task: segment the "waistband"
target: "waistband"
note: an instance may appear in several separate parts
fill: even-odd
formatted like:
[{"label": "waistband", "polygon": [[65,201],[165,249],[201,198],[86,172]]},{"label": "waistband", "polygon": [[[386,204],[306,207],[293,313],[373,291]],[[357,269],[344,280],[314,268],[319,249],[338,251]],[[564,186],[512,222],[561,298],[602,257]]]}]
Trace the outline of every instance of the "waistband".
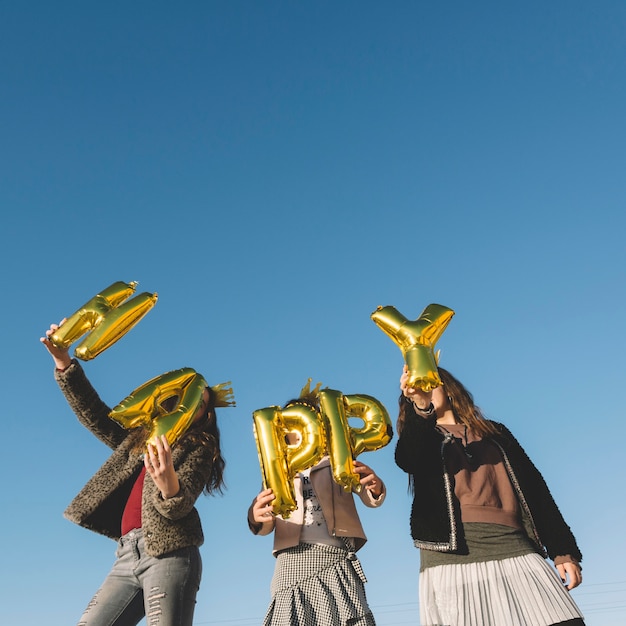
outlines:
[{"label": "waistband", "polygon": [[137,528],[130,531],[121,537],[118,542],[120,546],[127,545],[133,543],[137,543],[141,539],[143,539],[143,531],[141,528]]}]

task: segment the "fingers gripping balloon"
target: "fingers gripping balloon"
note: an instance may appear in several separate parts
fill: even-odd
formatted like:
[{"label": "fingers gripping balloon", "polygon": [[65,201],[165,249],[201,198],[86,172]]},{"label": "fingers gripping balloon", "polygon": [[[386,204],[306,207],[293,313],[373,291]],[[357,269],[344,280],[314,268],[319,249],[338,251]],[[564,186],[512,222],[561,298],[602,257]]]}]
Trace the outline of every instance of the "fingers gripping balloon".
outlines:
[{"label": "fingers gripping balloon", "polygon": [[443,333],[454,314],[453,310],[439,304],[430,304],[424,310],[418,319],[414,321],[409,321],[392,306],[380,307],[370,315],[372,319],[398,346],[402,352],[409,371],[408,385],[412,387],[420,387],[425,391],[429,391],[442,384],[437,369],[437,358],[434,352],[434,346]]},{"label": "fingers gripping balloon", "polygon": [[114,283],[92,298],[67,319],[49,338],[54,345],[60,348],[67,348],[85,334],[90,333],[75,349],[74,356],[85,361],[93,359],[117,341],[144,317],[156,303],[158,294],[142,293],[128,300],[135,291],[137,282],[125,283],[120,281]]},{"label": "fingers gripping balloon", "polygon": [[[254,431],[265,488],[272,488],[275,498],[272,505],[274,513],[287,518],[296,507],[293,479],[298,472],[313,466],[325,456],[329,456],[334,480],[348,490],[360,491],[360,476],[353,471],[353,460],[360,452],[375,450],[388,444],[392,436],[392,426],[388,413],[382,404],[372,397],[361,395],[344,396],[341,392],[327,389],[319,393],[319,411],[307,404],[297,402],[290,404],[285,408],[273,407],[258,410],[253,413]],[[363,420],[363,428],[352,428],[349,423],[351,416]]]},{"label": "fingers gripping balloon", "polygon": [[[145,383],[136,389],[110,412],[109,416],[125,428],[130,429],[142,426],[147,428],[146,443],[152,443],[155,438],[165,434],[171,446],[185,433],[192,423],[203,401],[203,392],[208,386],[206,380],[191,368],[181,368],[161,375]],[[173,407],[168,405],[168,400],[175,400]]]}]

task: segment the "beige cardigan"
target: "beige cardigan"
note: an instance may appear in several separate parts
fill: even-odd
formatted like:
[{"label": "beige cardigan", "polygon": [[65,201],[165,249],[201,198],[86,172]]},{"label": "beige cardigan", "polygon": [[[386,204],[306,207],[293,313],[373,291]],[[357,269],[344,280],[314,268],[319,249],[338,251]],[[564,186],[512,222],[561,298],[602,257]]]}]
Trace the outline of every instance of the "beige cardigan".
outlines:
[{"label": "beige cardigan", "polygon": [[[317,465],[312,468],[310,476],[312,485],[320,504],[330,535],[338,537],[350,537],[354,539],[356,550],[360,549],[367,540],[356,509],[353,493],[345,491],[343,487],[334,481],[328,457],[324,457]],[[270,521],[259,524],[252,519],[252,504],[248,511],[248,524],[253,534],[266,535],[275,530],[273,550],[275,556],[279,551],[298,545],[300,537],[304,514],[302,491],[299,476],[294,481],[297,508],[287,520],[274,515]],[[365,505],[371,508],[379,507],[383,503],[386,493],[386,486],[382,483],[382,491],[379,497],[375,498],[368,489],[362,489],[358,494]]]}]

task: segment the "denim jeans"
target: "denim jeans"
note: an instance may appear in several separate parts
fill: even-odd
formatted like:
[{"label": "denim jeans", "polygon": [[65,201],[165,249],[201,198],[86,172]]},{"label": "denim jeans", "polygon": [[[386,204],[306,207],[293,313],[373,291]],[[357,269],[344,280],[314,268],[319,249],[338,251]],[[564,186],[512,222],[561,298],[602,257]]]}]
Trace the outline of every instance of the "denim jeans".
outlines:
[{"label": "denim jeans", "polygon": [[184,548],[157,558],[146,554],[143,533],[139,528],[123,536],[119,541],[114,565],[100,588],[89,604],[79,622],[79,626],[136,626],[145,615],[147,626],[192,626],[195,601],[201,578],[201,558],[197,547]]}]

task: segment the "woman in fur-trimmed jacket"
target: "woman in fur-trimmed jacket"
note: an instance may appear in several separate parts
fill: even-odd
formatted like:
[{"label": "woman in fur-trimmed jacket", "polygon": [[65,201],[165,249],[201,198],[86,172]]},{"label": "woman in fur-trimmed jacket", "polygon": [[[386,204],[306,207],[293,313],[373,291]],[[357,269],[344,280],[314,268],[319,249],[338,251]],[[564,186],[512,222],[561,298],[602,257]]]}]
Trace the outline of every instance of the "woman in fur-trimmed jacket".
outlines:
[{"label": "woman in fur-trimmed jacket", "polygon": [[[543,478],[509,430],[502,425],[485,419],[467,389],[445,369],[438,368],[443,385],[429,392],[407,386],[408,372],[405,366],[400,383],[402,391],[397,429],[399,435],[395,455],[397,465],[408,473],[413,493],[411,532],[415,546],[420,549],[420,617],[423,626],[454,625],[496,626],[514,624],[518,626],[583,625],[582,615],[567,591],[581,584],[581,553]],[[560,576],[545,562],[547,555],[553,560]]]},{"label": "woman in fur-trimmed jacket", "polygon": [[207,386],[193,424],[172,450],[164,436],[145,449],[146,432],[139,428],[127,431],[109,417],[110,409],[99,397],[76,360],[71,359],[67,350],[56,348],[48,338],[59,326],[53,324],[41,340],[55,361],[55,378],[79,421],[114,452],[68,506],[64,515],[71,521],[117,541],[116,560],[111,571],[85,611],[80,621],[81,626],[136,625],[148,614],[151,626],[191,626],[202,569],[199,547],[203,542],[203,532],[195,502],[203,491],[208,494],[222,492],[224,463],[220,449],[220,439],[215,410],[215,392]]}]

